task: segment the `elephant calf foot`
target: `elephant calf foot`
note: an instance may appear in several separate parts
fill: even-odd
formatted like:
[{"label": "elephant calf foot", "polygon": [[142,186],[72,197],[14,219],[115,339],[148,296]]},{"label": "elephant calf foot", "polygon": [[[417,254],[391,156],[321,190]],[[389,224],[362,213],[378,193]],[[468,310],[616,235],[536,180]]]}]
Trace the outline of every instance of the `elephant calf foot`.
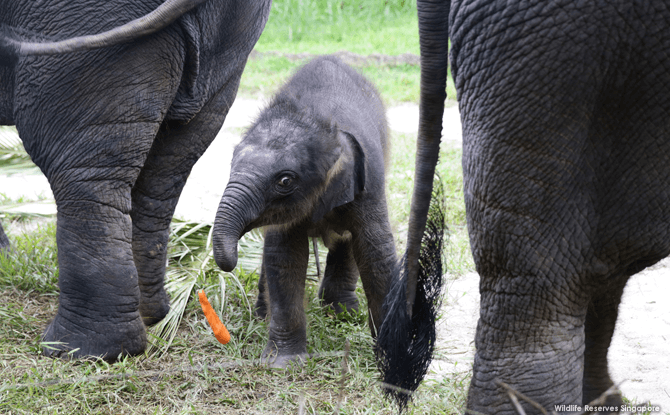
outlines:
[{"label": "elephant calf foot", "polygon": [[43,355],[50,357],[72,358],[101,357],[108,361],[115,361],[121,356],[133,356],[143,353],[147,345],[147,338],[145,328],[139,315],[129,321],[119,322],[110,322],[96,321],[80,316],[62,316],[60,311],[47,327],[42,337],[42,342],[52,343],[43,346]]},{"label": "elephant calf foot", "polygon": [[290,364],[301,364],[308,358],[307,347],[307,338],[306,327],[299,324],[293,330],[283,331],[274,329],[277,323],[276,318],[273,314],[272,318],[269,338],[265,348],[261,356],[261,362],[272,368],[285,368]]},{"label": "elephant calf foot", "polygon": [[139,311],[143,322],[146,326],[151,326],[161,321],[168,313],[170,309],[170,303],[169,298],[164,288],[161,288],[151,295],[141,290]]},{"label": "elephant calf foot", "polygon": [[301,352],[295,353],[287,352],[289,353],[283,353],[273,344],[269,343],[263,352],[261,358],[261,362],[271,368],[275,368],[284,369],[293,364],[298,365],[302,365],[309,356],[306,350]]},{"label": "elephant calf foot", "polygon": [[267,317],[267,303],[265,299],[262,295],[259,295],[256,302],[254,312],[257,318],[264,319]]}]

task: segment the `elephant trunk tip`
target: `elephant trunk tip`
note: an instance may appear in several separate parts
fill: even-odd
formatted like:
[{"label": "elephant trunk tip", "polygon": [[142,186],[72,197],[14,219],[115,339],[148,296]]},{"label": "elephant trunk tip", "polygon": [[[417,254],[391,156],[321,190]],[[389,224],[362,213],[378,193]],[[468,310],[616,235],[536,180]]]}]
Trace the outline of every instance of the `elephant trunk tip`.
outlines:
[{"label": "elephant trunk tip", "polygon": [[224,242],[215,237],[214,244],[214,258],[220,269],[227,272],[231,272],[236,266],[238,259],[237,244],[237,240]]},{"label": "elephant trunk tip", "polygon": [[[239,181],[230,180],[226,188],[220,202],[215,219],[213,233],[214,256],[218,266],[224,271],[229,272],[235,268],[238,260],[238,242],[243,235],[252,228],[250,224],[254,222],[258,217],[264,204],[258,195],[259,191],[254,184],[243,184]],[[231,167],[231,177],[235,176],[235,170]]]}]

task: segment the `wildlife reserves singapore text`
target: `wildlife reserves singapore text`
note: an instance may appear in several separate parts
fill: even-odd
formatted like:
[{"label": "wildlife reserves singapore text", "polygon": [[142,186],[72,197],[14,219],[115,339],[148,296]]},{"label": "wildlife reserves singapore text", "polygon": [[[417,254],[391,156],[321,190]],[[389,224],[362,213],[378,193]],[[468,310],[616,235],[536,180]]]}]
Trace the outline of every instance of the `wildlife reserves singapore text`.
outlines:
[{"label": "wildlife reserves singapore text", "polygon": [[555,405],[555,411],[560,412],[612,412],[631,413],[660,412],[661,410],[660,406],[647,405],[635,406],[623,404],[619,406],[611,406],[571,405]]}]

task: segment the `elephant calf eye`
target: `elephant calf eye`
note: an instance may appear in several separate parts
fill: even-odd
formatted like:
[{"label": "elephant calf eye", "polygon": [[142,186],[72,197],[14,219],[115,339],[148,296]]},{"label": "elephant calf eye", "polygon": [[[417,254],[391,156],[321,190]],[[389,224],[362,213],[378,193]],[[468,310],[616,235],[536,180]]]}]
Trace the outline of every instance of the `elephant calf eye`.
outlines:
[{"label": "elephant calf eye", "polygon": [[292,193],[296,190],[296,177],[287,173],[279,175],[275,182],[274,187],[275,192],[282,196],[285,196]]}]

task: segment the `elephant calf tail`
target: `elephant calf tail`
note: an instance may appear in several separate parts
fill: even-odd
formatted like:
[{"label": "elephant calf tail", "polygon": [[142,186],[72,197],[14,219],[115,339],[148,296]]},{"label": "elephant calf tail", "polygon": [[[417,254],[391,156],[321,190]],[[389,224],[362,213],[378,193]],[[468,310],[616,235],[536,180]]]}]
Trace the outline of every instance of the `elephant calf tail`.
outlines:
[{"label": "elephant calf tail", "polygon": [[419,260],[419,271],[417,279],[416,293],[411,316],[408,312],[407,301],[406,254],[396,268],[392,286],[385,300],[383,308],[385,319],[378,333],[376,348],[377,360],[382,376],[385,394],[393,398],[402,411],[426,374],[432,359],[436,338],[435,324],[440,307],[443,269],[442,255],[445,230],[445,200],[441,183],[438,176],[432,196],[425,230],[423,234]]}]

